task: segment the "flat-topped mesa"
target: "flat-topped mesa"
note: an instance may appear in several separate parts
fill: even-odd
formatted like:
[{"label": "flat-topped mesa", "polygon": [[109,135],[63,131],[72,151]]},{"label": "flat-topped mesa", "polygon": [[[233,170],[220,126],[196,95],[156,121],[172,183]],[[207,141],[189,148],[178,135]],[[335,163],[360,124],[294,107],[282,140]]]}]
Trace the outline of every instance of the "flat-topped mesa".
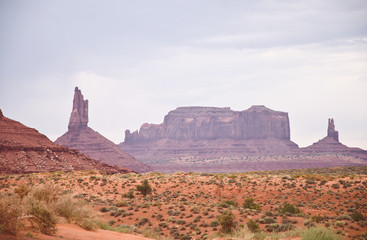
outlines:
[{"label": "flat-topped mesa", "polygon": [[328,119],[328,124],[327,137],[331,137],[332,138],[336,141],[339,142],[338,133],[339,132],[335,130],[335,127],[334,120],[334,119],[332,118]]},{"label": "flat-topped mesa", "polygon": [[241,111],[234,111],[229,108],[203,107],[181,107],[169,112],[164,118],[164,122],[158,125],[154,124],[143,124],[139,130],[132,133],[127,129],[125,133],[125,144],[133,144],[146,142],[163,139],[188,140],[212,140],[221,138],[238,139],[242,140],[253,139],[258,139],[275,138],[283,140],[290,140],[290,133],[288,113],[270,110],[264,106],[253,106],[247,110]]},{"label": "flat-topped mesa", "polygon": [[76,131],[81,128],[86,127],[87,127],[88,123],[88,100],[84,100],[84,98],[81,92],[78,88],[79,87],[75,87],[75,90],[73,102],[73,107],[70,118],[68,126],[68,130],[71,131]]}]

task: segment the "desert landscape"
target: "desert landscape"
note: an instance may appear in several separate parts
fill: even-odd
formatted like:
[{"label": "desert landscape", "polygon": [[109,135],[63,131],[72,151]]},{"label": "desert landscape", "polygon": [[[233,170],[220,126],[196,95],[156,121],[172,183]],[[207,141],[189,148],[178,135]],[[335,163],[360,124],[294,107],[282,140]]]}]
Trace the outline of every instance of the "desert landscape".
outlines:
[{"label": "desert landscape", "polygon": [[[2,239],[178,239],[366,239],[367,235],[367,190],[367,166],[353,167],[319,168],[313,169],[268,171],[226,174],[190,173],[179,172],[171,174],[153,173],[140,174],[132,173],[107,175],[94,171],[82,171],[24,174],[26,175],[2,175],[0,181],[1,221],[10,220],[2,224]],[[317,232],[328,231],[325,238],[318,238]],[[29,212],[37,210],[43,215],[30,216]],[[223,216],[231,216],[228,226]],[[85,232],[76,226],[69,224],[75,224],[92,232]],[[15,238],[8,234],[18,234]]]},{"label": "desert landscape", "polygon": [[267,0],[172,0],[103,0],[68,0],[56,1],[34,0],[0,0],[0,240],[367,240],[367,35],[367,1]]}]

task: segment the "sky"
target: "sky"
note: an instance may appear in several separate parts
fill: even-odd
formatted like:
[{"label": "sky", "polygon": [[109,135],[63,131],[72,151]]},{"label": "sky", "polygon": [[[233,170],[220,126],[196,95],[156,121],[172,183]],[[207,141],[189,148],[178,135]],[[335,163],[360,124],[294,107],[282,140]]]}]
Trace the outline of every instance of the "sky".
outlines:
[{"label": "sky", "polygon": [[367,149],[367,1],[363,0],[272,0],[150,0],[122,1],[70,0],[56,1],[0,0],[0,108],[6,116],[38,130],[54,141],[66,131],[72,107],[74,88],[78,86],[89,103],[89,126],[114,142],[123,142],[125,129],[136,130],[144,123],[161,123],[168,112],[182,106],[200,106],[229,107],[240,112],[254,105],[264,105],[274,110],[288,112],[290,120],[291,140],[302,147],[310,145],[326,136],[328,118],[334,118],[340,141],[345,145]]}]

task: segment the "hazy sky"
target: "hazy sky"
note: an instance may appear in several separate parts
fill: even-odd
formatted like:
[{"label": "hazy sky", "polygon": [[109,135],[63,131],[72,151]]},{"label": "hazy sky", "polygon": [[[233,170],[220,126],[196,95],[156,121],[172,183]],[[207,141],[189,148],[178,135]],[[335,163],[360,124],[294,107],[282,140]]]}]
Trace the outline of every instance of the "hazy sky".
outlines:
[{"label": "hazy sky", "polygon": [[301,1],[287,0],[279,1],[211,0],[99,1],[87,0],[37,1],[0,0],[0,107],[5,115],[38,130],[54,140],[66,131],[71,110],[74,87],[78,86],[89,101],[89,126],[116,143],[123,141],[125,129],[136,130],[144,123],[161,123],[169,111],[181,106],[205,106],[230,107],[234,110],[244,110],[253,105],[265,105],[272,109],[290,113],[291,139],[301,146],[309,145],[326,136],[327,119],[333,116],[342,143],[367,149],[367,0],[307,0]]}]

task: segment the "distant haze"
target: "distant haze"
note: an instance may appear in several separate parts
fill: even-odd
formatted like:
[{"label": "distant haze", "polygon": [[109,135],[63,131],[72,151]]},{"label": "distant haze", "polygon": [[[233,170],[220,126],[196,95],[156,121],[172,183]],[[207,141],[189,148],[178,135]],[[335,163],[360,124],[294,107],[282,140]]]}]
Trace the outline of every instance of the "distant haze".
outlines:
[{"label": "distant haze", "polygon": [[289,112],[291,140],[302,146],[307,146],[326,136],[328,118],[333,117],[342,143],[367,149],[367,0],[298,1],[192,0],[120,1],[69,0],[55,1],[1,0],[0,5],[0,106],[5,116],[12,118],[38,130],[54,140],[66,132],[72,106],[74,87],[78,86],[89,103],[89,126],[116,143],[123,141],[125,129],[136,130],[145,122],[160,123],[169,111],[181,106],[201,106],[230,107],[234,110],[244,110],[254,105],[264,105],[274,110]]}]

